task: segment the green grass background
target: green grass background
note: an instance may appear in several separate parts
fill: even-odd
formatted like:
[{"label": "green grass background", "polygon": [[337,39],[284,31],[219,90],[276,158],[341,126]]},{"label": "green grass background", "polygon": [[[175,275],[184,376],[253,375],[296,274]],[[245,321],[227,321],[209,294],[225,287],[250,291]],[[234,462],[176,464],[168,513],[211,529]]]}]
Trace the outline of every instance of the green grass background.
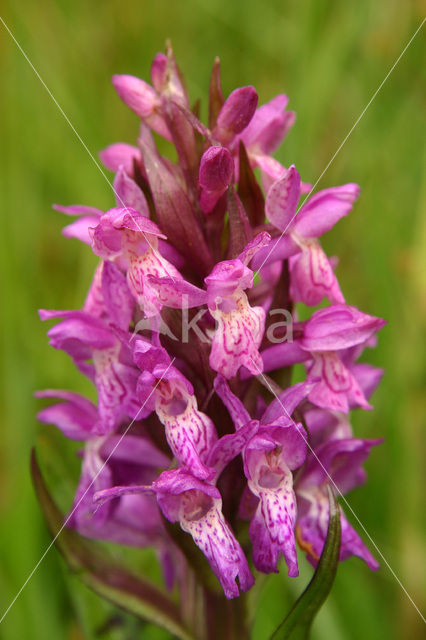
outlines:
[{"label": "green grass background", "polygon": [[[315,182],[423,18],[422,3],[393,0],[324,1],[318,0],[252,2],[248,0],[113,1],[57,0],[5,2],[0,13],[92,153],[117,140],[133,142],[137,134],[137,119],[117,98],[109,82],[112,73],[129,73],[148,78],[151,59],[170,37],[193,99],[201,95],[205,109],[210,67],[216,54],[221,57],[223,90],[254,83],[263,103],[280,91],[288,94],[298,119],[277,157],[285,164],[295,162],[304,179]],[[352,214],[323,239],[326,250],[341,257],[338,274],[348,302],[389,320],[370,359],[388,371],[374,398],[375,412],[356,412],[353,423],[358,436],[387,438],[368,463],[369,483],[349,496],[350,504],[412,598],[421,608],[423,587],[421,520],[425,409],[426,229],[425,209],[426,199],[424,128],[425,98],[425,33],[422,29],[321,181],[319,188],[356,180],[362,187],[362,196]],[[84,203],[106,208],[112,205],[112,191],[2,25],[0,23],[0,162],[1,242],[0,250],[1,304],[0,599],[2,612],[8,605],[50,542],[29,479],[29,452],[37,438],[47,452],[58,444],[67,460],[73,457],[59,436],[37,426],[34,390],[47,387],[87,389],[65,356],[49,348],[36,312],[39,307],[70,308],[81,305],[95,261],[86,248],[61,236],[64,218],[50,209],[51,202]],[[50,551],[0,627],[0,638],[7,640],[106,638],[120,640],[138,637],[127,619],[125,631],[114,623],[102,634],[98,631],[114,612],[69,575],[55,549]],[[313,640],[421,638],[421,619],[382,560],[380,572],[372,574],[362,562],[352,559],[340,566],[333,592],[314,625]],[[264,581],[253,638],[264,640],[308,580],[311,571],[301,557],[302,577],[291,582],[283,572]],[[56,487],[66,505],[74,478],[65,481],[57,472]],[[149,640],[168,636],[147,626],[138,636]]]}]

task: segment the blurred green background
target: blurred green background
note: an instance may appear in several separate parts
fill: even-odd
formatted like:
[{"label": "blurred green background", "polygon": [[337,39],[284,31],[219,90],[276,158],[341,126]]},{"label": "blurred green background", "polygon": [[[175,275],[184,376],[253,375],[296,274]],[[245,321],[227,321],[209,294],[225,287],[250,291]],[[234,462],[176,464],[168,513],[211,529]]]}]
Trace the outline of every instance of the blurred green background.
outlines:
[{"label": "blurred green background", "polygon": [[[0,13],[93,154],[111,142],[136,140],[138,120],[117,98],[109,82],[112,73],[130,73],[148,79],[151,59],[170,37],[193,99],[202,96],[205,110],[210,67],[216,54],[221,57],[224,92],[245,84],[254,84],[263,103],[279,92],[287,93],[298,120],[277,156],[285,165],[295,162],[304,180],[315,181],[424,17],[422,3],[387,0],[347,2],[315,0],[259,2],[220,0],[101,2],[54,0],[5,2]],[[362,196],[353,213],[323,239],[327,252],[340,255],[339,278],[348,302],[389,321],[370,360],[388,371],[373,399],[375,412],[355,412],[354,425],[358,436],[387,438],[368,463],[369,483],[349,496],[350,504],[417,605],[422,607],[422,457],[425,416],[426,233],[425,127],[425,28],[420,32],[321,181],[319,188],[354,181],[362,186]],[[7,32],[0,23],[0,67],[2,87],[0,106],[1,151],[0,192],[2,223],[0,237],[2,350],[0,484],[0,604],[3,613],[50,541],[32,490],[28,467],[30,448],[37,439],[46,450],[64,440],[36,423],[37,402],[31,396],[36,389],[51,387],[86,390],[86,383],[74,370],[67,357],[49,348],[36,309],[80,307],[96,263],[87,248],[61,237],[64,217],[50,209],[51,203],[85,203],[107,209],[113,202],[110,188]],[[69,575],[55,549],[50,551],[0,627],[0,638],[7,640],[104,638],[110,640],[137,637],[129,622],[125,633],[112,615],[114,611]],[[383,560],[379,573],[372,573],[356,558],[341,564],[332,594],[316,621],[312,636],[316,640],[421,638],[422,622]],[[283,573],[264,582],[253,638],[262,640],[277,624],[312,573],[301,556],[302,576],[291,582]],[[73,477],[66,481],[57,475],[57,488],[67,508]],[[149,639],[168,637],[146,626],[140,637]]]}]

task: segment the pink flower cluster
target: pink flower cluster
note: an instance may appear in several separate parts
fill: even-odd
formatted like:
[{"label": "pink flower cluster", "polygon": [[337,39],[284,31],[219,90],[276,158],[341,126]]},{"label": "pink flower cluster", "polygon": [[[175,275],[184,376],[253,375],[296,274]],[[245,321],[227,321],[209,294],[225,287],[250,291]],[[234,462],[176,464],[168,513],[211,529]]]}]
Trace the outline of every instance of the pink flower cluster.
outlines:
[{"label": "pink flower cluster", "polygon": [[[296,541],[314,566],[321,554],[328,526],[327,483],[332,483],[343,494],[366,480],[362,464],[378,441],[355,438],[347,415],[352,408],[372,409],[368,401],[383,372],[357,360],[365,348],[373,346],[384,321],[346,304],[334,271],[334,263],[322,250],[319,238],[350,212],[360,190],[354,183],[325,189],[303,201],[311,186],[302,182],[294,165],[287,169],[271,156],[295,121],[295,113],[286,110],[288,96],[280,95],[260,107],[254,87],[237,88],[225,100],[221,90],[218,62],[214,65],[210,86],[208,128],[192,107],[171,50],[153,58],[152,85],[132,76],[115,76],[112,81],[119,96],[141,121],[137,146],[116,142],[99,154],[105,166],[114,173],[115,205],[106,212],[87,205],[55,206],[75,219],[63,232],[88,244],[100,260],[81,311],[40,311],[43,320],[62,319],[47,332],[52,346],[69,354],[80,371],[91,379],[97,390],[97,404],[69,391],[46,390],[37,395],[61,401],[41,410],[39,420],[56,425],[68,438],[84,442],[81,477],[71,512],[70,525],[86,536],[134,546],[152,545],[158,550],[168,586],[182,578],[182,550],[169,522],[180,524],[204,554],[229,599],[253,585],[252,566],[263,573],[275,572],[283,555],[290,576],[298,576]],[[378,565],[342,512],[341,560],[357,554],[373,569]],[[278,306],[291,314],[294,340],[270,344],[265,334],[272,321],[269,312]],[[293,364],[304,363],[306,381],[283,388],[274,380],[290,379]],[[331,305],[313,311],[308,321],[298,321],[295,303],[318,306],[325,298]],[[155,135],[169,141],[174,161],[158,152]],[[183,337],[183,317],[193,328]],[[267,375],[285,368],[285,376]]]}]

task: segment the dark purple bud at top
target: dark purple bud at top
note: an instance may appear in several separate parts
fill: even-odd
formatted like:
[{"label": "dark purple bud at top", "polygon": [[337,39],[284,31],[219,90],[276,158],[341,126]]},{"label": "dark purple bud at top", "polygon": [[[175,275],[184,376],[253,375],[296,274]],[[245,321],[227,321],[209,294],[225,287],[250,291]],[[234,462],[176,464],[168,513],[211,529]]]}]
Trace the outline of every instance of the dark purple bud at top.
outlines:
[{"label": "dark purple bud at top", "polygon": [[214,134],[222,144],[228,144],[233,138],[247,127],[251,120],[256,110],[258,102],[258,95],[253,86],[248,86],[235,89],[229,96],[225,102],[219,113]]},{"label": "dark purple bud at top", "polygon": [[219,146],[211,146],[203,155],[201,161],[199,175],[200,186],[207,191],[223,191],[231,184],[233,175],[234,165],[233,159],[230,153],[226,148]]}]

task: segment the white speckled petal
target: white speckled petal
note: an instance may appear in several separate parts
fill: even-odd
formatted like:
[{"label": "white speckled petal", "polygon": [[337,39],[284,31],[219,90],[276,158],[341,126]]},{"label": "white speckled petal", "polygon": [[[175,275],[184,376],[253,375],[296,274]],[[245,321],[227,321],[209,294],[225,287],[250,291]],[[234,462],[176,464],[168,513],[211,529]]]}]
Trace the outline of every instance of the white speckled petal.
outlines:
[{"label": "white speckled petal", "polygon": [[[248,485],[250,489],[259,499],[258,507],[250,525],[250,536],[253,546],[253,558],[256,568],[260,571],[268,573],[277,571],[277,564],[281,553],[283,554],[288,568],[288,575],[292,577],[298,576],[298,567],[294,531],[296,516],[296,501],[292,485],[292,473],[288,470],[280,475],[276,473],[266,471],[264,475],[259,477],[259,482],[249,481]],[[260,486],[271,484],[277,486]]]},{"label": "white speckled petal", "polygon": [[[228,599],[239,596],[239,589],[235,579],[238,578],[240,590],[244,592],[250,589],[254,581],[242,549],[224,518],[221,508],[221,500],[206,497],[204,508],[199,507],[201,515],[198,519],[190,514],[190,505],[186,505],[182,510],[181,523],[182,529],[192,535],[195,543],[207,558],[213,571],[218,578]],[[201,498],[197,495],[192,497],[194,501]]]},{"label": "white speckled petal", "polygon": [[250,307],[246,294],[242,290],[238,290],[231,296],[235,307],[227,311],[222,311],[218,306],[210,308],[210,312],[217,322],[217,327],[213,337],[212,347],[210,357],[210,366],[225,377],[229,379],[236,375],[239,368],[244,365],[254,376],[263,371],[263,362],[258,350],[263,336],[265,323],[265,313],[262,307]]},{"label": "white speckled petal", "polygon": [[156,400],[156,412],[160,420],[165,427],[165,431],[168,443],[178,461],[189,468],[196,477],[204,479],[212,477],[212,470],[206,464],[207,457],[217,439],[216,431],[213,423],[207,415],[198,410],[195,396],[188,393],[180,385],[176,385],[175,394],[166,396],[159,393]]}]

